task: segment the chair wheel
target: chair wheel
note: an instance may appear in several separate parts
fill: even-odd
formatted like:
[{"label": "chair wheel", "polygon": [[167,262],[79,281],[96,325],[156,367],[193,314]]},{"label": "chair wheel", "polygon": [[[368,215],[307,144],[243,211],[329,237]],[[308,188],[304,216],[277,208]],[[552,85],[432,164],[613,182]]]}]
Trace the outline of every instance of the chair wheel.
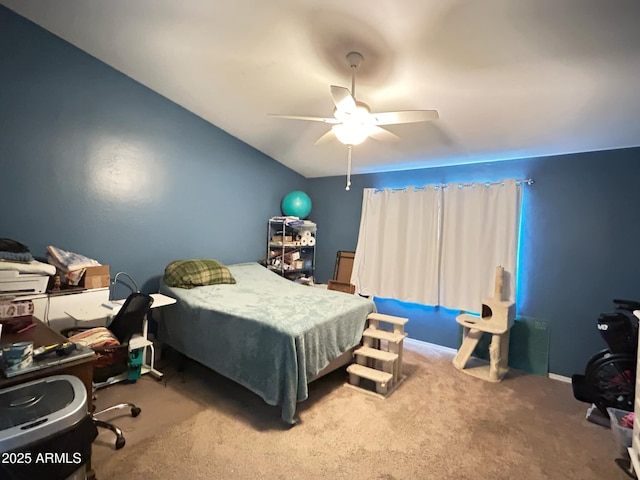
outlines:
[{"label": "chair wheel", "polygon": [[124,447],[126,442],[125,438],[121,436],[118,436],[115,443],[115,448],[116,450],[120,449]]},{"label": "chair wheel", "polygon": [[137,407],[132,407],[131,410],[131,416],[133,417],[137,417],[141,412],[141,408]]}]

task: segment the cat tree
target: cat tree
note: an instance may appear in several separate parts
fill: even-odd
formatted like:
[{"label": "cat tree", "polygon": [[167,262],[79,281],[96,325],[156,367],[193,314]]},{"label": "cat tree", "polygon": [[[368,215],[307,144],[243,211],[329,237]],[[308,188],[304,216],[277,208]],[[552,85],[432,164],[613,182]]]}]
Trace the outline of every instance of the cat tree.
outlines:
[{"label": "cat tree", "polygon": [[[481,316],[462,314],[456,317],[456,321],[463,326],[463,340],[457,354],[453,359],[453,363],[456,368],[466,373],[491,382],[500,382],[508,370],[509,332],[515,321],[515,303],[503,300],[503,285],[504,269],[500,265],[496,269],[494,298],[487,298],[482,301]],[[488,333],[492,335],[489,351],[489,365],[466,366],[469,360],[484,333]]]}]

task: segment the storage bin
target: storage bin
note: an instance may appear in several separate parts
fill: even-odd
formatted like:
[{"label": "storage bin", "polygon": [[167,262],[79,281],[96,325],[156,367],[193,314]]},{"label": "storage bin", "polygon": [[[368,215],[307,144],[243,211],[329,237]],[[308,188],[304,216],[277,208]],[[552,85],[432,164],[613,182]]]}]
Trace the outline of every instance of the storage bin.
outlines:
[{"label": "storage bin", "polygon": [[143,349],[141,348],[139,349],[134,349],[129,352],[129,358],[128,367],[129,365],[128,374],[128,381],[135,381],[141,377],[141,371],[143,360]]},{"label": "storage bin", "polygon": [[55,480],[78,480],[86,478],[86,464],[90,460],[92,443],[98,434],[92,419],[87,410],[87,392],[83,383],[76,376],[58,375],[28,382],[0,390],[0,452],[6,455],[3,459],[22,458],[23,462],[0,462],[0,479],[27,480],[40,479]]},{"label": "storage bin", "polygon": [[628,449],[632,444],[633,428],[623,427],[620,423],[622,419],[630,413],[630,412],[623,410],[610,407],[606,409],[610,418],[610,427],[622,458],[629,459]]}]

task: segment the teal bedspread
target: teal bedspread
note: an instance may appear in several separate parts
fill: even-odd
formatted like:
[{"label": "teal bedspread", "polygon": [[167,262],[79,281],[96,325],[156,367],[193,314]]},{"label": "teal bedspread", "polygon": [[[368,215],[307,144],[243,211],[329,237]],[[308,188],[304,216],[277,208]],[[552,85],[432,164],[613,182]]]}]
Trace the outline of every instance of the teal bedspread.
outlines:
[{"label": "teal bedspread", "polygon": [[162,341],[189,357],[242,385],[262,397],[267,404],[282,406],[282,419],[289,424],[295,423],[296,404],[308,397],[307,384],[335,358],[359,344],[367,315],[375,310],[374,301],[357,296],[298,284],[285,279],[256,263],[242,263],[228,266],[237,284],[203,286],[190,289],[172,288],[161,282],[160,292],[178,299],[177,304],[160,309],[159,336]]}]

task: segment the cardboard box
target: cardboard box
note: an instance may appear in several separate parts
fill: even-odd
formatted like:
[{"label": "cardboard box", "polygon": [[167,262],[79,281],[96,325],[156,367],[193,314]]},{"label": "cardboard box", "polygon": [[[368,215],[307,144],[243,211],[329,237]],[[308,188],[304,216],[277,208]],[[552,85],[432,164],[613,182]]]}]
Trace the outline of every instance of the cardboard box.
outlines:
[{"label": "cardboard box", "polygon": [[99,266],[87,267],[85,272],[79,284],[79,286],[89,289],[108,287],[110,286],[110,271],[108,265],[103,265]]},{"label": "cardboard box", "polygon": [[284,258],[285,262],[292,264],[295,261],[300,259],[300,252],[296,251],[297,252],[285,253]]},{"label": "cardboard box", "polygon": [[[283,240],[283,236],[281,235],[273,235],[271,241],[273,243],[275,243],[282,244]],[[293,241],[293,237],[290,235],[285,235],[284,238],[284,243],[288,243]]]},{"label": "cardboard box", "polygon": [[22,301],[6,301],[0,302],[0,319],[11,318],[30,315],[34,315],[34,303],[30,300],[24,300]]}]

